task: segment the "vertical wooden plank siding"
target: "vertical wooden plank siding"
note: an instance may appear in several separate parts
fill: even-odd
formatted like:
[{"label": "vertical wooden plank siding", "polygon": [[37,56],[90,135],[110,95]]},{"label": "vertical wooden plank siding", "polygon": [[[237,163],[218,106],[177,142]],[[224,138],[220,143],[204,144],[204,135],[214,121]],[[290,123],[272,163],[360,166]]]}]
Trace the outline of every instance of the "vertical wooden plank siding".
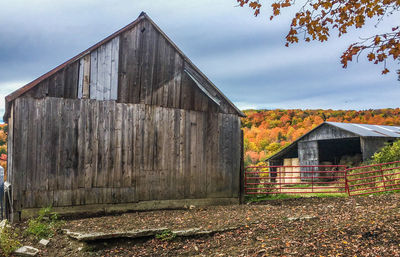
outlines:
[{"label": "vertical wooden plank siding", "polygon": [[79,70],[78,87],[77,98],[79,99],[83,98],[83,91],[84,73],[84,68],[85,64],[84,62],[84,58],[81,58],[79,61]]},{"label": "vertical wooden plank siding", "polygon": [[[118,102],[125,103],[142,103],[159,106],[177,108],[188,110],[203,111],[213,110],[214,111],[228,113],[237,113],[222,96],[188,63],[184,61],[182,57],[170,43],[154,28],[150,22],[145,20],[130,30],[123,33],[119,38],[118,95]],[[188,76],[186,70],[190,70],[190,73],[202,84],[202,88],[208,92],[208,94],[222,102],[220,107],[203,92],[192,78]]]},{"label": "vertical wooden plank siding", "polygon": [[139,53],[141,34],[141,23],[130,30],[123,33],[120,37],[119,55],[118,74],[118,102],[125,103],[131,102],[132,103],[138,103],[138,96],[140,67],[139,62],[140,62]]},{"label": "vertical wooden plank siding", "polygon": [[93,98],[91,99],[104,100],[104,96],[105,88],[107,85],[107,83],[105,75],[106,75],[104,71],[106,70],[104,66],[105,66],[106,50],[106,45],[102,45],[96,50],[97,52],[97,77],[96,92],[95,97],[97,98]]},{"label": "vertical wooden plank siding", "polygon": [[21,205],[24,204],[29,206],[26,200],[29,197],[26,197],[28,175],[27,169],[28,170],[28,143],[29,127],[31,123],[30,116],[30,110],[32,110],[33,106],[29,106],[29,103],[25,100],[22,105],[19,109],[20,115],[18,116],[22,119],[20,120],[21,128],[21,134],[16,136],[21,136],[21,154],[20,158],[15,160],[20,160],[21,164],[21,193],[22,199],[18,199],[18,201]]},{"label": "vertical wooden plank siding", "polygon": [[8,157],[11,156],[9,155],[13,156],[13,146],[14,122],[14,106],[12,106],[11,109],[10,117],[8,123],[8,128],[7,147],[7,154],[8,152],[7,159],[7,168],[5,180],[7,181],[11,181],[12,176],[13,164],[13,159]]},{"label": "vertical wooden plank siding", "polygon": [[231,159],[232,165],[232,170],[236,170],[239,172],[232,173],[232,190],[231,188],[232,197],[240,197],[240,185],[241,177],[240,179],[241,173],[240,174],[241,168],[241,154],[242,156],[241,147],[241,133],[240,118],[235,115],[231,115],[232,130],[231,149],[232,155]]},{"label": "vertical wooden plank siding", "polygon": [[91,55],[87,54],[87,55],[83,57],[83,66],[84,64],[82,76],[83,77],[82,94],[82,98],[86,98],[85,99],[89,98],[90,92],[90,75],[91,67],[90,69],[91,63]]},{"label": "vertical wooden plank siding", "polygon": [[46,79],[42,81],[37,85],[23,94],[23,96],[27,97],[38,98],[50,97],[71,98],[78,98],[79,76],[80,61],[77,60]]},{"label": "vertical wooden plank siding", "polygon": [[[117,100],[118,94],[118,76],[119,54],[119,37],[116,37],[109,42],[101,46],[95,50],[90,54],[90,61],[84,61],[85,65],[90,66],[90,99],[103,100]],[[85,67],[79,77],[82,81],[82,90],[86,90],[85,83],[84,84],[86,74],[85,73]],[[86,96],[86,91],[81,94]]]},{"label": "vertical wooden plank siding", "polygon": [[118,96],[118,74],[119,54],[119,50],[120,40],[119,42],[120,37],[115,37],[111,42],[111,58],[110,75],[111,79],[110,84],[110,100],[117,100]]},{"label": "vertical wooden plank siding", "polygon": [[91,56],[92,55],[88,54],[83,57],[79,59],[79,64],[78,85],[77,99],[86,98],[84,99],[89,98],[90,86],[90,70],[91,72],[90,66]]},{"label": "vertical wooden plank siding", "polygon": [[[9,174],[14,186],[15,209],[49,206],[67,206],[84,204],[123,203],[151,200],[180,199],[214,197],[238,197],[240,166],[240,119],[235,115],[190,111],[137,104],[123,104],[107,101],[49,98],[40,99],[20,98],[14,102],[11,137],[12,137]],[[25,161],[13,162],[14,158]]]},{"label": "vertical wooden plank siding", "polygon": [[[8,141],[14,142],[12,144],[18,147],[13,147],[12,155],[8,154],[8,161],[11,161],[13,163],[12,167],[8,166],[9,170],[9,174],[8,182],[12,183],[12,208],[16,211],[20,211],[22,206],[18,201],[21,200],[22,183],[22,179],[24,175],[22,168],[22,161],[13,161],[20,159],[22,155],[22,126],[21,122],[23,117],[22,117],[22,112],[20,112],[20,108],[22,107],[23,103],[17,98],[13,105],[13,119],[8,121],[13,123],[12,128],[13,126],[13,134],[8,136]],[[15,175],[16,171],[21,175]],[[18,137],[14,135],[19,135]]]},{"label": "vertical wooden plank siding", "polygon": [[91,52],[90,57],[91,62],[90,69],[90,99],[96,99],[98,98],[97,93],[97,87],[98,69],[98,58],[97,56],[98,50]]},{"label": "vertical wooden plank siding", "polygon": [[79,76],[79,61],[76,61],[66,67],[65,72],[65,82],[63,98],[69,98],[76,99],[77,97],[78,92]]}]

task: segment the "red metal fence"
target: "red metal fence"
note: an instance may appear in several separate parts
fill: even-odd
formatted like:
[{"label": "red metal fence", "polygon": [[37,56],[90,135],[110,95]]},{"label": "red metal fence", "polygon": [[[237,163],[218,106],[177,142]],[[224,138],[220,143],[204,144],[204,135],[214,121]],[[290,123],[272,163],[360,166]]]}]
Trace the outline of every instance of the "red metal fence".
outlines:
[{"label": "red metal fence", "polygon": [[328,194],[345,193],[351,196],[399,190],[400,190],[400,161],[393,162],[366,166],[351,168],[341,165],[278,166],[250,166],[245,168],[245,195],[293,194]]},{"label": "red metal fence", "polygon": [[266,194],[296,194],[319,193],[346,193],[346,184],[345,180],[346,176],[346,167],[341,165],[310,165],[308,166],[250,166],[245,169],[245,195]]},{"label": "red metal fence", "polygon": [[385,192],[389,191],[400,190],[400,161],[387,163],[351,168],[347,169],[348,172],[347,177],[347,182],[349,190],[349,195],[362,195],[374,193]]}]

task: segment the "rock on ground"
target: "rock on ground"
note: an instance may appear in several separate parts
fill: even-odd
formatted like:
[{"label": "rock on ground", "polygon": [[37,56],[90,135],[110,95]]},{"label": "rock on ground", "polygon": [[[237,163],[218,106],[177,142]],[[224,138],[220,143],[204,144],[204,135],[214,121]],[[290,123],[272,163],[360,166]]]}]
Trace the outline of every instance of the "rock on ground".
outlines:
[{"label": "rock on ground", "polygon": [[14,253],[19,256],[36,256],[39,252],[39,250],[33,247],[29,246],[23,246],[19,248],[14,252]]},{"label": "rock on ground", "polygon": [[47,246],[48,245],[50,241],[45,239],[41,239],[39,242],[39,244],[44,245],[42,246]]}]

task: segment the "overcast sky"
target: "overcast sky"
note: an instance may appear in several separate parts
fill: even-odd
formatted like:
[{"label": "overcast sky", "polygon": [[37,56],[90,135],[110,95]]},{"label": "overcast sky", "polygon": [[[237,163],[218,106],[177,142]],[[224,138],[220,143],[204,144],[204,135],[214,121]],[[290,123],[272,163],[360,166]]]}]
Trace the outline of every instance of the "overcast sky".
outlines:
[{"label": "overcast sky", "polygon": [[0,2],[0,115],[3,116],[5,96],[94,44],[137,18],[141,11],[145,11],[178,46],[240,109],[257,108],[271,109],[284,108],[361,109],[399,107],[400,85],[394,71],[385,76],[380,75],[382,67],[365,62],[363,56],[358,63],[352,63],[348,69],[341,69],[339,57],[348,45],[359,38],[369,36],[376,32],[385,31],[400,20],[400,15],[390,17],[376,28],[371,21],[366,29],[354,31],[340,39],[335,39],[323,44],[317,42],[296,44],[288,48],[284,47],[284,38],[289,28],[290,18],[296,10],[289,10],[271,23],[265,14],[255,18],[250,9],[235,7],[236,0],[204,0],[200,1],[174,0],[167,1],[155,0],[149,1],[127,0],[110,1],[102,0],[14,0]]}]

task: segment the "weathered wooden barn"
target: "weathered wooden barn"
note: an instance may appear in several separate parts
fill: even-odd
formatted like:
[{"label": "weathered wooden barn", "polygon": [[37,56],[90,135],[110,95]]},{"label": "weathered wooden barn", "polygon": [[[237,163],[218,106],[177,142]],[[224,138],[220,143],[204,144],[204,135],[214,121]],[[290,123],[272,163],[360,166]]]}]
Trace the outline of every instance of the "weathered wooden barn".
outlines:
[{"label": "weathered wooden barn", "polygon": [[11,184],[12,192],[9,211],[14,219],[29,216],[39,208],[49,206],[62,213],[131,210],[180,207],[191,204],[197,205],[238,203],[240,195],[240,181],[242,146],[240,118],[245,115],[228,100],[223,94],[177,47],[146,14],[142,13],[134,22],[6,97],[6,112],[3,120],[9,123],[8,152],[8,180]]},{"label": "weathered wooden barn", "polygon": [[295,141],[290,145],[268,159],[270,165],[280,165],[290,166],[291,162],[301,166],[308,165],[333,165],[346,164],[346,162],[352,162],[357,163],[369,159],[372,155],[386,144],[394,141],[400,138],[400,127],[393,126],[375,125],[347,123],[331,122],[325,122],[312,130]]}]

